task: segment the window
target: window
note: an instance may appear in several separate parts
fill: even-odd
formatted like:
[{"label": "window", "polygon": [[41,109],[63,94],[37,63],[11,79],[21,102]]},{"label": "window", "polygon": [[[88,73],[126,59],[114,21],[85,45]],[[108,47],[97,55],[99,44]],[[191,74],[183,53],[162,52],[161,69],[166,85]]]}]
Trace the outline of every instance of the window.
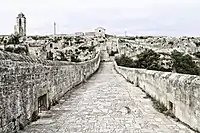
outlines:
[{"label": "window", "polygon": [[19,21],[19,25],[21,28],[22,24],[22,21],[20,17]]},{"label": "window", "polygon": [[54,47],[53,46],[53,44],[50,44],[50,48]]},{"label": "window", "polygon": [[98,31],[101,32],[101,30]]}]

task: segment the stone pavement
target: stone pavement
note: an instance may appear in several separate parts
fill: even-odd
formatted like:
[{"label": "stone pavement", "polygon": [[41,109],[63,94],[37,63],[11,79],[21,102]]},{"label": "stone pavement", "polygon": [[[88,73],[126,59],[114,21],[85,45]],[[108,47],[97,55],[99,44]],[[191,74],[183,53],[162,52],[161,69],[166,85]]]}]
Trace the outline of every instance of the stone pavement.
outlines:
[{"label": "stone pavement", "polygon": [[37,121],[32,123],[28,126],[20,133],[192,133],[192,131],[185,126],[169,118],[158,112],[152,107],[152,103],[150,99],[143,98],[147,95],[138,88],[129,83],[121,76],[114,70],[112,62],[103,62],[98,72],[85,83],[79,86],[61,99],[60,104],[53,106],[51,110],[44,113],[41,118]]}]

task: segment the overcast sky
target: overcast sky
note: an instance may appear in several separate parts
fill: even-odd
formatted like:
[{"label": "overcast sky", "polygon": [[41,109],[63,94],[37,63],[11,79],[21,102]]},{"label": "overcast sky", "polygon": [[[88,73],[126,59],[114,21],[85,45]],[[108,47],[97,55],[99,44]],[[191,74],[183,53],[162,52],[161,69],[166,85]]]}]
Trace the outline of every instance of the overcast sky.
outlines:
[{"label": "overcast sky", "polygon": [[126,30],[128,35],[160,35],[181,36],[185,35],[190,36],[200,36],[200,0],[0,0],[0,14],[1,18],[0,25],[0,34],[10,34],[14,32],[14,26],[16,22],[16,17],[18,13],[23,12],[27,19],[27,35],[40,34],[40,35],[47,34],[53,34],[53,22],[57,22],[57,33],[71,33],[79,31],[93,31],[97,27],[103,27],[107,29],[107,33],[121,35],[123,35]]}]

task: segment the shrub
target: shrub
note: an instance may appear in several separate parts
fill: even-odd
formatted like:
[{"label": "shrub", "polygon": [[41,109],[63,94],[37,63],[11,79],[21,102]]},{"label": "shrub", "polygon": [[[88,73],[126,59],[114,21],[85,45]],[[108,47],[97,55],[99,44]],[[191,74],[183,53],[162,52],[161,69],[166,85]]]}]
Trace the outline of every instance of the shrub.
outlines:
[{"label": "shrub", "polygon": [[188,74],[195,75],[199,75],[200,73],[200,69],[194,61],[193,61],[191,56],[189,55],[184,55],[184,54],[179,52],[175,50],[174,50],[171,55],[171,56],[173,62],[173,66],[172,64],[173,70],[174,70],[178,73]]},{"label": "shrub", "polygon": [[170,41],[167,43],[173,45],[175,43],[171,41]]},{"label": "shrub", "polygon": [[14,47],[8,46],[7,47],[6,46],[4,50],[8,52],[14,52]]},{"label": "shrub", "polygon": [[25,45],[26,46],[22,45],[20,46],[19,46],[14,49],[14,53],[21,54],[23,54],[28,55],[28,47]]},{"label": "shrub", "polygon": [[92,47],[91,45],[88,49],[90,53],[91,52],[94,51],[95,47],[93,44]]},{"label": "shrub", "polygon": [[[121,66],[128,67],[142,68],[150,70],[165,71],[170,72],[173,70],[171,69],[175,70],[175,72],[179,73],[195,75],[200,75],[200,67],[193,61],[191,56],[189,55],[184,55],[184,54],[177,51],[176,50],[172,52],[171,56],[172,60],[172,69],[171,68],[167,69],[162,67],[159,62],[160,58],[159,60],[160,55],[152,50],[150,49],[148,49],[139,54],[137,56],[138,60],[134,61],[129,57],[124,54],[117,58],[115,58],[117,65]],[[199,56],[200,54],[200,53],[195,53]]]},{"label": "shrub", "polygon": [[160,102],[153,98],[152,97],[153,107],[161,113],[163,113],[167,111],[168,110],[163,103]]},{"label": "shrub", "polygon": [[200,42],[194,42],[198,48],[200,46]]},{"label": "shrub", "polygon": [[200,58],[200,52],[197,52],[193,53],[193,55],[199,58]]},{"label": "shrub", "polygon": [[132,59],[124,54],[119,57],[116,57],[115,60],[117,64],[117,65],[127,67],[133,67],[133,63],[134,63]]},{"label": "shrub", "polygon": [[56,53],[55,60],[62,61],[67,61],[66,57],[64,53],[60,51],[56,51]]},{"label": "shrub", "polygon": [[135,40],[137,38],[135,37],[129,37],[128,40]]},{"label": "shrub", "polygon": [[20,36],[18,35],[11,35],[8,40],[7,44],[19,44],[20,43],[19,40]]},{"label": "shrub", "polygon": [[82,61],[78,58],[79,57],[74,55],[74,53],[71,57],[71,62],[80,62]]},{"label": "shrub", "polygon": [[135,67],[144,68],[152,70],[160,70],[161,68],[161,66],[159,64],[159,59],[160,55],[155,52],[154,51],[150,49],[147,49],[141,53],[137,55],[138,60],[136,61],[134,62],[136,62],[136,66],[133,67]]}]

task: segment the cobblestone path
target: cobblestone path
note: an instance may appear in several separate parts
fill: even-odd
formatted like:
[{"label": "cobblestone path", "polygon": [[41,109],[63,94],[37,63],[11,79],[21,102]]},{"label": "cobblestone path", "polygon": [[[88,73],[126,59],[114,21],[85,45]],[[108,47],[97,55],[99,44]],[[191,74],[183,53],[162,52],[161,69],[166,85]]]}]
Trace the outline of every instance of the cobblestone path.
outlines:
[{"label": "cobblestone path", "polygon": [[37,121],[32,123],[28,126],[25,129],[22,133],[189,133],[193,132],[185,126],[169,118],[158,112],[152,107],[152,103],[150,99],[143,98],[146,96],[139,88],[133,86],[129,83],[121,76],[114,70],[112,62],[107,62],[102,64],[98,72],[85,83],[79,86],[71,92],[64,97],[62,99],[59,104],[55,106],[49,111],[45,112],[43,116]]}]

